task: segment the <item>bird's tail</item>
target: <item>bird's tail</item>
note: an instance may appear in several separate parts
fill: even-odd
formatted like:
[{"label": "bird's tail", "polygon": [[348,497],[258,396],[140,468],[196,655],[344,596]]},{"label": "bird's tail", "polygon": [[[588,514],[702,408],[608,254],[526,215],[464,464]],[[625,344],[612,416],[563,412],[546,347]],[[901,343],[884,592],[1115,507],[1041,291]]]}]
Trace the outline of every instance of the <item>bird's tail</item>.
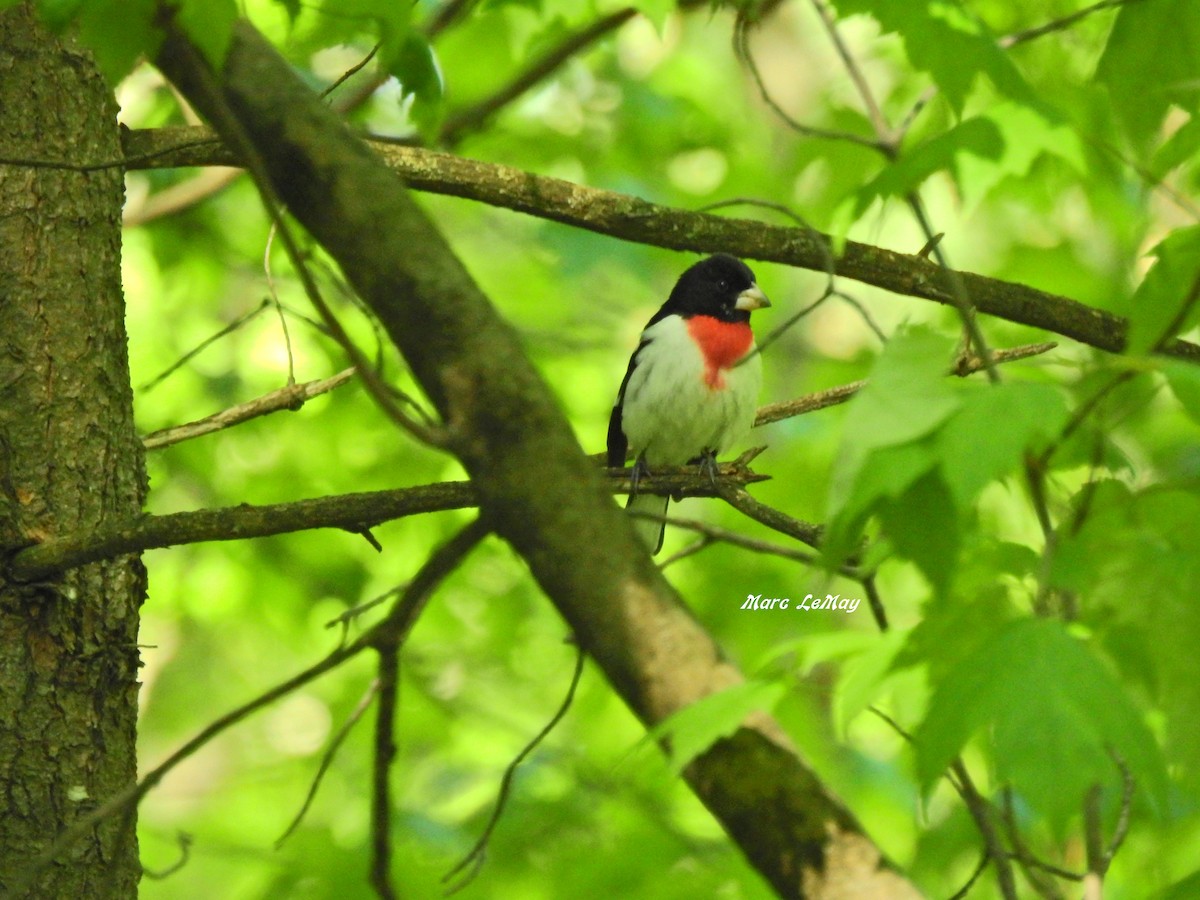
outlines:
[{"label": "bird's tail", "polygon": [[[634,522],[635,529],[652,554],[657,554],[662,547],[665,523],[651,518],[635,517]],[[665,516],[670,497],[643,493],[629,496],[626,509],[653,514],[657,516]]]}]

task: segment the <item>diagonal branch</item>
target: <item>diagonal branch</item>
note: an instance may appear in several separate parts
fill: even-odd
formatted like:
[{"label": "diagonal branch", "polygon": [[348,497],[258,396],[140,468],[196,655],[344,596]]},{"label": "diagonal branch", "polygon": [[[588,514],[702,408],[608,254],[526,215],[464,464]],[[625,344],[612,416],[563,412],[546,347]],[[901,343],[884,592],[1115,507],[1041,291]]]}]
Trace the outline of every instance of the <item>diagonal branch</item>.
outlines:
[{"label": "diagonal branch", "polygon": [[544,79],[577,53],[623,24],[637,14],[637,10],[631,7],[610,13],[571,35],[536,60],[489,96],[449,117],[443,126],[439,138],[440,143],[450,146],[457,144],[465,136],[484,127],[497,112]]}]

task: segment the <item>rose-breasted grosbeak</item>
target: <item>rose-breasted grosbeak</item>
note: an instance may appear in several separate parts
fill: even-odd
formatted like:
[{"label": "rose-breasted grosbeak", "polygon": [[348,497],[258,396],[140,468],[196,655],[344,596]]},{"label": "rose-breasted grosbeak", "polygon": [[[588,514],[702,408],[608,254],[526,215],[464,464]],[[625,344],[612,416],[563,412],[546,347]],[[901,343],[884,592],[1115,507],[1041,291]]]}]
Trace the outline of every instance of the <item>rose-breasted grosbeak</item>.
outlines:
[{"label": "rose-breasted grosbeak", "polygon": [[[636,455],[633,477],[634,488],[626,508],[665,515],[669,497],[636,493],[637,478],[658,466],[677,466],[696,461],[713,473],[716,454],[726,451],[752,428],[761,381],[761,364],[749,323],[750,312],[770,305],[747,265],[730,255],[715,254],[684,271],[663,307],[650,319],[631,358],[610,419],[607,442],[607,464],[621,468],[631,447]],[[664,523],[640,518],[635,526],[654,554],[662,547]]]}]

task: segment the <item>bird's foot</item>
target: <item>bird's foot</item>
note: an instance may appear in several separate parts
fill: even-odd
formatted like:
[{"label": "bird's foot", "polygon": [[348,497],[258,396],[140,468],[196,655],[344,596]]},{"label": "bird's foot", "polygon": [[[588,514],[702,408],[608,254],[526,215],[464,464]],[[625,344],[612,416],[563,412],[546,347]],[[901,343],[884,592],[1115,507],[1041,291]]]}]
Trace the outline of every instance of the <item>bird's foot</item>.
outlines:
[{"label": "bird's foot", "polygon": [[701,474],[707,476],[714,489],[717,485],[718,466],[716,460],[716,453],[712,450],[705,450],[698,459],[698,464]]},{"label": "bird's foot", "polygon": [[632,498],[638,494],[638,487],[642,478],[651,476],[651,473],[645,461],[644,456],[639,455],[635,460],[631,469],[630,482],[630,497]]}]

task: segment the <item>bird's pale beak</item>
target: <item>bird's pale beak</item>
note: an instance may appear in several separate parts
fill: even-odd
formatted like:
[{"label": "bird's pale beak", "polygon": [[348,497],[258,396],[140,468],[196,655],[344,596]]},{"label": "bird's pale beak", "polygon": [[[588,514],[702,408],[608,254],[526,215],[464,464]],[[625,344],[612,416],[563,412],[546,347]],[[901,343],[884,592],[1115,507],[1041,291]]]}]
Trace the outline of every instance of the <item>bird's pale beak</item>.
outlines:
[{"label": "bird's pale beak", "polygon": [[771,303],[761,289],[754,283],[750,287],[742,291],[738,296],[734,306],[738,310],[751,311],[771,306]]}]

